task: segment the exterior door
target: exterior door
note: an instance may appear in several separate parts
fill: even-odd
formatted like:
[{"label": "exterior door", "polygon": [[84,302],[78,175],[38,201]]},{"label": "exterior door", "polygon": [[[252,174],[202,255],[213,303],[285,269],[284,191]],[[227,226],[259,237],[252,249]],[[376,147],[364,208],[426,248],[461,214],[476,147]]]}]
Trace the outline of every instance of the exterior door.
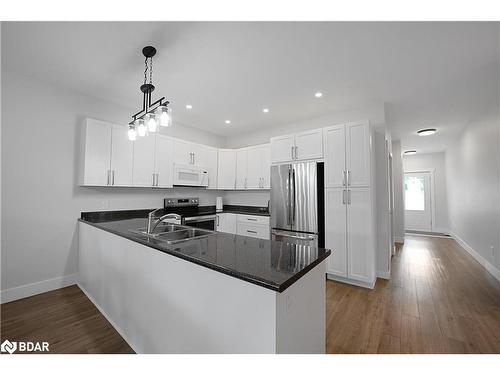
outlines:
[{"label": "exterior door", "polygon": [[406,172],[404,175],[404,188],[405,210],[405,230],[426,231],[432,231],[431,190],[430,172]]}]

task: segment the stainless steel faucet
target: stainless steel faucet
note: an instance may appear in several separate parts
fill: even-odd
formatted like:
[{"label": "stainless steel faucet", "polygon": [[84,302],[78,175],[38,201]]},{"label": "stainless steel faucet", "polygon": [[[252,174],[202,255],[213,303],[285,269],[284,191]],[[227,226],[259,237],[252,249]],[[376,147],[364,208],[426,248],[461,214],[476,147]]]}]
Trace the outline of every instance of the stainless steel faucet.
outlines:
[{"label": "stainless steel faucet", "polygon": [[173,213],[169,213],[164,215],[157,219],[155,219],[155,215],[158,211],[163,210],[163,208],[159,208],[159,209],[154,210],[149,213],[148,216],[147,232],[148,234],[152,234],[154,230],[163,220],[168,219],[174,219],[179,221],[179,224],[181,220],[181,216],[177,214]]}]

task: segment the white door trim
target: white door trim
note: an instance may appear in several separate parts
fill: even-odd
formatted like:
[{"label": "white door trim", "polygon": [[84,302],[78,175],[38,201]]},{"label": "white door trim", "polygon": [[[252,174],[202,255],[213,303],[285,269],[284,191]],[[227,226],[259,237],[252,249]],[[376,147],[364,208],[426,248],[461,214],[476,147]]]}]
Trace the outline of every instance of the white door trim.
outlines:
[{"label": "white door trim", "polygon": [[[435,168],[430,169],[407,170],[404,170],[403,175],[403,184],[404,182],[404,175],[407,173],[429,173],[430,177],[430,186],[431,194],[430,198],[431,216],[431,231],[433,232],[435,230],[436,224],[435,226],[436,221],[435,212],[436,212],[435,197]],[[405,196],[403,193],[403,207],[405,207],[404,198],[405,200]]]}]

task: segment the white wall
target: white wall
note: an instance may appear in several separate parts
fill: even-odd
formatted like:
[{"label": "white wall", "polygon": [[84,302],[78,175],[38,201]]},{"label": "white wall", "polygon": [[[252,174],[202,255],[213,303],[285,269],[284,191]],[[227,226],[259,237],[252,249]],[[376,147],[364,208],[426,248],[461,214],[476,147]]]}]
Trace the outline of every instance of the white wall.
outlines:
[{"label": "white wall", "polygon": [[396,242],[404,242],[404,208],[403,185],[403,166],[401,152],[401,143],[398,139],[397,141],[392,141],[393,167],[394,196],[393,230]]},{"label": "white wall", "polygon": [[445,163],[445,155],[444,151],[439,153],[417,154],[403,157],[404,172],[434,170],[434,191],[435,195],[432,199],[436,200],[432,206],[435,207],[435,222],[433,222],[432,227],[434,232],[449,233],[447,196],[447,187]]},{"label": "white wall", "polygon": [[[56,87],[50,86],[10,72],[2,71],[2,161],[2,174],[1,261],[1,291],[28,284],[77,273],[77,219],[82,211],[110,209],[144,208],[161,207],[165,196],[193,195],[201,197],[201,204],[215,204],[216,192],[188,189],[166,189],[156,190],[144,188],[94,188],[77,186],[77,164],[79,145],[79,125],[86,116],[118,123],[126,122],[134,109],[124,108]],[[171,135],[216,146],[224,146],[224,138],[187,127],[177,126],[170,131]]]},{"label": "white wall", "polygon": [[447,179],[447,189],[450,230],[484,259],[500,271],[500,239],[498,234],[500,229],[500,138],[498,106],[471,122],[457,140],[447,149],[445,160]]},{"label": "white wall", "polygon": [[255,145],[269,142],[271,137],[288,134],[305,130],[325,127],[347,122],[361,120],[369,120],[372,125],[385,125],[385,108],[383,103],[366,103],[355,109],[336,112],[324,116],[304,120],[278,126],[269,127],[265,129],[255,130],[249,129],[247,133],[237,135],[228,137],[226,141],[226,147],[231,148],[242,147],[251,145]]}]

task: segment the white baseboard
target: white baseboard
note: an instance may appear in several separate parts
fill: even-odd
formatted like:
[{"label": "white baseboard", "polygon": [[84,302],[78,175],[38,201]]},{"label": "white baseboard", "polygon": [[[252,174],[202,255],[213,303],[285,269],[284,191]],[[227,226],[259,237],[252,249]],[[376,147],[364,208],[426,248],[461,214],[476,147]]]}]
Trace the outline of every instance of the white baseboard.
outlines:
[{"label": "white baseboard", "polygon": [[132,343],[127,337],[120,327],[117,325],[101,307],[90,294],[83,286],[82,284],[78,283],[77,285],[100,312],[108,321],[115,329],[120,335],[134,351],[137,354],[142,354]]},{"label": "white baseboard", "polygon": [[374,288],[376,281],[376,277],[371,283],[369,282],[364,282],[347,278],[327,273],[327,279],[344,283],[356,286],[372,289]]},{"label": "white baseboard", "polygon": [[1,304],[24,298],[61,288],[68,286],[73,285],[78,283],[78,272],[73,274],[64,276],[24,285],[0,291],[0,302]]},{"label": "white baseboard", "polygon": [[491,274],[498,280],[500,281],[500,270],[498,269],[484,258],[454,232],[450,231],[449,235],[450,234],[459,244],[462,247],[479,263]]},{"label": "white baseboard", "polygon": [[445,234],[447,235],[451,235],[451,230],[447,228],[433,228],[432,232]]},{"label": "white baseboard", "polygon": [[388,280],[390,279],[390,271],[377,271],[377,275],[376,273],[377,278],[382,278]]}]

